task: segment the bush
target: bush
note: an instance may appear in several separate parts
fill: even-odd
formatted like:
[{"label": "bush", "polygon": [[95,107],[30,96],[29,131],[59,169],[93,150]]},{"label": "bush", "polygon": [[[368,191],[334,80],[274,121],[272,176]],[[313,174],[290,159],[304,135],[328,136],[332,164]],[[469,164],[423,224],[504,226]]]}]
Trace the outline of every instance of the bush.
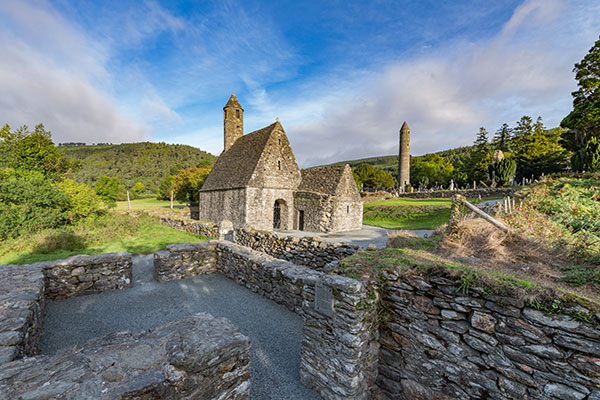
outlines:
[{"label": "bush", "polygon": [[509,183],[516,173],[517,167],[516,161],[512,159],[504,158],[496,163],[495,168],[495,174],[497,181],[500,186],[503,186]]},{"label": "bush", "polygon": [[586,145],[574,154],[571,159],[571,163],[573,171],[600,172],[600,142],[596,137],[592,137],[586,144]]},{"label": "bush", "polygon": [[96,193],[104,202],[107,206],[111,208],[116,206],[116,202],[118,195],[124,191],[124,187],[118,178],[115,177],[101,176],[99,180],[95,184],[94,188]]},{"label": "bush", "polygon": [[43,229],[56,227],[65,223],[67,219],[62,206],[67,200],[66,195],[57,188],[39,172],[31,172],[27,173],[17,172],[11,169],[0,170],[0,238],[4,239],[17,236],[24,233],[32,233]]},{"label": "bush", "polygon": [[55,186],[66,195],[65,200],[62,206],[63,211],[67,219],[72,223],[89,216],[102,214],[105,208],[103,203],[99,196],[87,185],[83,183],[78,183],[71,179],[66,179]]}]

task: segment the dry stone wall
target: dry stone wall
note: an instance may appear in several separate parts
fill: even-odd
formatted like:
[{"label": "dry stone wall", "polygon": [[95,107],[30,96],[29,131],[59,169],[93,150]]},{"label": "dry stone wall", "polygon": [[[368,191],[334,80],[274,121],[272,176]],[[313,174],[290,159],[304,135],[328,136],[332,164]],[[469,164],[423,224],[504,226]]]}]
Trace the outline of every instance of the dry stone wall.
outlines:
[{"label": "dry stone wall", "polygon": [[[369,398],[369,389],[375,380],[378,350],[377,331],[374,325],[375,299],[360,281],[335,275],[331,275],[274,258],[270,256],[233,243],[221,241],[217,245],[218,270],[240,284],[274,301],[303,316],[305,320],[300,371],[302,382],[319,393],[326,400],[360,400]],[[329,294],[329,298],[321,296],[319,302],[328,304],[329,310],[316,311],[315,293],[317,287]]]},{"label": "dry stone wall", "polygon": [[118,332],[89,342],[82,347],[53,357],[39,356],[15,361],[4,365],[0,372],[0,398],[7,399],[155,399],[222,399],[239,400],[248,398],[250,385],[250,341],[227,320],[202,313],[142,333]]},{"label": "dry stone wall", "polygon": [[[217,238],[219,235],[219,229],[216,224],[180,218],[175,218],[167,216],[160,216],[160,223],[171,228],[187,232],[212,238]],[[197,219],[197,204],[196,209],[195,219]],[[192,205],[191,210],[195,209]]]},{"label": "dry stone wall", "polygon": [[398,197],[423,199],[428,198],[451,198],[456,194],[464,196],[468,198],[488,197],[499,196],[511,196],[519,188],[489,188],[487,189],[479,189],[457,190],[450,190],[428,191],[423,192],[401,193],[397,194]]},{"label": "dry stone wall", "polygon": [[275,233],[260,231],[247,227],[234,231],[234,241],[239,244],[267,254],[276,258],[282,259],[297,264],[306,266],[318,270],[323,270],[330,262],[337,262],[359,251],[359,247],[353,245],[327,242],[316,237],[306,237],[300,238],[280,235]]},{"label": "dry stone wall", "polygon": [[216,272],[216,241],[208,242],[176,244],[167,246],[167,250],[154,253],[154,263],[155,279],[160,282],[191,277],[202,274],[211,274]]},{"label": "dry stone wall", "polygon": [[[379,348],[375,309],[375,297],[371,297],[366,287],[359,281],[335,275],[323,275],[316,283],[305,285],[303,292],[303,313],[305,317],[301,355],[300,377],[303,384],[319,392],[324,399],[333,400],[343,400],[347,399],[358,400],[369,399],[376,380]],[[329,316],[315,309],[317,284],[332,292],[333,313]]]},{"label": "dry stone wall", "polygon": [[0,270],[0,365],[24,356],[29,356],[38,353],[41,336],[44,301],[44,294],[45,282],[42,267],[35,266],[1,265]]},{"label": "dry stone wall", "polygon": [[124,289],[132,287],[132,257],[130,253],[124,252],[117,253],[106,253],[98,255],[78,255],[62,260],[32,264],[43,268],[46,281],[46,290],[45,294],[47,299],[61,299],[77,295],[95,294],[110,290]]},{"label": "dry stone wall", "polygon": [[[390,399],[522,399],[575,399],[599,400],[600,394],[600,314],[595,323],[585,323],[566,316],[550,316],[543,312],[529,308],[522,301],[515,298],[487,295],[485,291],[475,288],[466,295],[462,294],[454,281],[441,276],[427,277],[416,274],[388,273],[386,277],[388,289],[382,296],[383,306],[390,311],[390,320],[380,327],[380,349],[378,385]],[[572,312],[588,311],[578,306]]]}]

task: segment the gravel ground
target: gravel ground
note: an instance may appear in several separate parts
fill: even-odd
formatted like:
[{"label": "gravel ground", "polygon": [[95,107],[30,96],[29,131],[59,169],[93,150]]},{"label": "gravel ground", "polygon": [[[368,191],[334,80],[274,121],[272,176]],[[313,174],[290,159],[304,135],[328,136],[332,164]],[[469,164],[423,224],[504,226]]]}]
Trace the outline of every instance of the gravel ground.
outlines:
[{"label": "gravel ground", "polygon": [[58,350],[82,344],[88,340],[118,330],[138,331],[156,327],[198,312],[208,312],[214,316],[227,318],[250,338],[252,344],[251,357],[251,400],[295,400],[321,399],[318,394],[302,385],[299,379],[300,352],[302,335],[302,318],[283,307],[251,291],[220,275],[205,275],[189,279],[158,283],[153,280],[153,255],[134,256],[133,267],[134,283],[131,289],[47,302],[42,347],[42,354],[53,354]]},{"label": "gravel ground", "polygon": [[[365,249],[370,244],[375,244],[379,248],[385,248],[387,243],[388,234],[398,230],[387,229],[368,225],[363,225],[361,230],[343,232],[329,233],[325,233],[302,231],[295,230],[277,231],[282,235],[299,237],[312,236],[318,236],[328,242],[347,243],[353,244]],[[422,229],[418,230],[405,230],[411,232],[419,236],[431,235],[435,230]]]}]

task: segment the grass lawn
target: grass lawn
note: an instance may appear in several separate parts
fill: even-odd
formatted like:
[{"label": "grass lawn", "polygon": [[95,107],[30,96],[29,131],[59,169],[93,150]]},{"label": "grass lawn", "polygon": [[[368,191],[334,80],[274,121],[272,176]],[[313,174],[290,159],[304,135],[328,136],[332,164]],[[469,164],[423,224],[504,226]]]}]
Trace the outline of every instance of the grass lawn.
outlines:
[{"label": "grass lawn", "polygon": [[7,241],[0,250],[0,264],[27,264],[42,261],[48,261],[66,258],[73,255],[82,254],[95,254],[125,251],[135,254],[144,253],[149,253],[165,249],[167,245],[175,243],[185,243],[203,241],[209,238],[172,229],[162,225],[155,219],[143,214],[137,215],[116,215],[112,214],[93,222],[88,222],[75,227],[49,230],[36,234]]},{"label": "grass lawn", "polygon": [[[170,209],[170,201],[166,200],[159,200],[155,198],[143,198],[139,199],[131,200],[132,211],[154,210],[159,209]],[[118,201],[115,210],[120,211],[128,211],[128,206],[127,201]],[[187,203],[181,203],[174,200],[174,209],[180,209],[185,207]]]},{"label": "grass lawn", "polygon": [[363,224],[371,225],[389,229],[434,229],[448,222],[450,213],[451,199],[422,199],[396,198],[364,204]]}]

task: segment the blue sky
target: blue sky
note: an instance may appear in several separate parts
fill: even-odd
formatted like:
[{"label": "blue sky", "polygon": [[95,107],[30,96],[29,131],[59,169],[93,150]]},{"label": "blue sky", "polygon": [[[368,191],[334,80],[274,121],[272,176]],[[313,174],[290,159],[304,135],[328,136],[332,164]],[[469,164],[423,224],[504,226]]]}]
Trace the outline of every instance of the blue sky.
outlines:
[{"label": "blue sky", "polygon": [[240,1],[53,1],[1,0],[0,9],[0,122],[16,126],[41,122],[52,132],[55,142],[73,141],[118,143],[146,140],[188,144],[219,154],[222,149],[222,107],[234,92],[245,109],[245,132],[260,128],[279,118],[287,132],[301,167],[346,159],[397,153],[398,130],[405,119],[410,127],[413,155],[470,144],[481,125],[493,133],[504,121],[512,125],[523,115],[542,116],[547,126],[556,126],[571,109],[570,93],[575,87],[572,65],[582,58],[600,35],[600,2],[593,0],[463,1]]}]

